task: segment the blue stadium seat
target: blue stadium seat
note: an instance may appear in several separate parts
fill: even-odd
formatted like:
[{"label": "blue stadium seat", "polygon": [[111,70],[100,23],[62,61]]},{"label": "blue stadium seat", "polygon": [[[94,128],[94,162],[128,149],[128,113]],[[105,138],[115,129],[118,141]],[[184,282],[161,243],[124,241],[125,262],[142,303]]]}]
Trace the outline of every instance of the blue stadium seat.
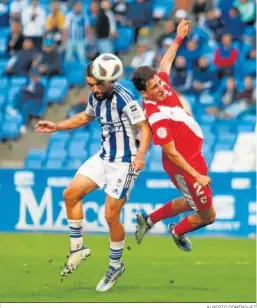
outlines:
[{"label": "blue stadium seat", "polygon": [[65,169],[73,169],[77,170],[85,161],[86,160],[78,159],[68,159],[66,162],[66,164],[64,166]]},{"label": "blue stadium seat", "polygon": [[67,94],[69,89],[69,85],[66,77],[59,76],[55,76],[50,79],[49,84],[47,91],[46,98],[47,102],[56,103],[62,103],[65,98]]},{"label": "blue stadium seat", "polygon": [[99,151],[101,147],[99,143],[91,143],[89,147],[89,156],[91,156],[95,154]]},{"label": "blue stadium seat", "polygon": [[27,77],[13,76],[14,77],[10,78],[10,81],[11,87],[22,87],[24,85],[28,82],[28,78]]},{"label": "blue stadium seat", "polygon": [[16,99],[18,94],[19,94],[21,89],[20,86],[13,86],[15,87],[10,87],[8,93],[8,99],[7,104],[10,106],[14,106],[15,104]]},{"label": "blue stadium seat", "polygon": [[157,19],[167,19],[169,18],[174,6],[174,1],[172,0],[154,0],[153,3],[153,17]]},{"label": "blue stadium seat", "polygon": [[0,56],[3,57],[7,55],[8,41],[8,37],[0,37]]},{"label": "blue stadium seat", "polygon": [[46,155],[46,151],[41,149],[31,149],[28,153],[25,159],[24,163],[24,167],[27,168],[34,169],[38,169],[42,167],[44,159],[45,159]]},{"label": "blue stadium seat", "polygon": [[67,142],[70,138],[71,134],[69,132],[65,131],[60,131],[53,133],[50,138],[50,141],[60,141]]},{"label": "blue stadium seat", "polygon": [[2,75],[5,71],[8,61],[8,59],[0,59],[0,75]]},{"label": "blue stadium seat", "polygon": [[65,159],[66,157],[66,153],[65,149],[61,148],[50,147],[47,151],[47,156],[49,160],[49,158],[54,159]]},{"label": "blue stadium seat", "polygon": [[74,142],[70,142],[67,153],[68,153],[69,158],[74,159],[82,159],[86,160],[88,157],[88,153],[86,149],[85,148],[85,144],[84,142],[76,141],[72,141]]},{"label": "blue stadium seat", "polygon": [[60,157],[56,158],[52,157],[49,157],[46,161],[44,165],[45,168],[48,169],[61,169],[63,166],[64,165],[65,157]]},{"label": "blue stadium seat", "polygon": [[126,52],[130,49],[133,44],[134,40],[134,28],[130,27],[120,27],[118,30],[119,35],[114,42],[115,50],[119,52]]},{"label": "blue stadium seat", "polygon": [[66,144],[68,143],[64,140],[57,140],[59,141],[54,140],[50,140],[48,144],[47,150],[48,152],[53,151],[61,151],[65,152],[66,148]]},{"label": "blue stadium seat", "polygon": [[64,72],[70,86],[84,86],[85,84],[85,69],[86,65],[76,61],[77,62],[64,62]]},{"label": "blue stadium seat", "polygon": [[3,119],[2,130],[2,138],[5,139],[17,139],[20,135],[20,129],[22,122],[22,115],[18,114],[14,116],[13,116],[6,114],[5,115]]},{"label": "blue stadium seat", "polygon": [[74,141],[82,141],[86,144],[87,144],[90,138],[90,136],[89,132],[84,131],[83,133],[83,131],[79,132],[81,131],[72,133],[71,138],[72,143]]}]

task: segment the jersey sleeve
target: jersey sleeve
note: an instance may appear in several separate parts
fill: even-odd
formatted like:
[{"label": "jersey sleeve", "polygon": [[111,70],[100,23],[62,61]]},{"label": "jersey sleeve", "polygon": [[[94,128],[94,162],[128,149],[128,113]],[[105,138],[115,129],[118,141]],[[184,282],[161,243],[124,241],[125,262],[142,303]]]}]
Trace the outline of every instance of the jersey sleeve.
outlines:
[{"label": "jersey sleeve", "polygon": [[170,79],[168,74],[164,72],[160,72],[157,74],[160,79],[163,80],[166,84],[170,86],[171,84],[170,83]]},{"label": "jersey sleeve", "polygon": [[132,100],[124,106],[123,111],[128,117],[130,120],[132,125],[134,125],[142,121],[146,120],[146,118],[144,114],[143,110],[137,101],[133,100]]},{"label": "jersey sleeve", "polygon": [[92,106],[92,97],[90,94],[88,101],[85,111],[85,112],[87,115],[95,117],[96,116],[94,108]]},{"label": "jersey sleeve", "polygon": [[172,132],[170,128],[170,119],[161,113],[159,109],[155,106],[147,106],[145,103],[145,112],[148,119],[149,125],[150,125],[153,136],[153,141],[155,145],[158,145],[162,146],[169,143],[174,140],[173,139]]}]

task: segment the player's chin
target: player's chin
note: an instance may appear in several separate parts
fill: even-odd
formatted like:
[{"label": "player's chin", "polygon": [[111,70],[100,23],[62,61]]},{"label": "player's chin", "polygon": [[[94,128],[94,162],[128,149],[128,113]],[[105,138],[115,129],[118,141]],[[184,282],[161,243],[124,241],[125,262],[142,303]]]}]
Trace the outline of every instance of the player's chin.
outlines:
[{"label": "player's chin", "polygon": [[164,100],[166,97],[165,93],[163,92],[162,92],[158,94],[158,100]]}]

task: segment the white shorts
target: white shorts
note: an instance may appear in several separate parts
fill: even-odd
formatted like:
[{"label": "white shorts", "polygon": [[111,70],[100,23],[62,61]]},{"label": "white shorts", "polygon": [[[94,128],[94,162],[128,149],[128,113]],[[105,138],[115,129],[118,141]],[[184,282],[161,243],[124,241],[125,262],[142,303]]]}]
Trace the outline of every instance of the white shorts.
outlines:
[{"label": "white shorts", "polygon": [[134,183],[139,173],[136,173],[133,171],[130,163],[118,162],[120,163],[106,161],[101,158],[97,152],[96,154],[87,160],[78,170],[76,174],[80,174],[89,178],[93,181],[110,196],[116,199],[121,199],[125,197],[128,199],[131,191],[134,185]]}]

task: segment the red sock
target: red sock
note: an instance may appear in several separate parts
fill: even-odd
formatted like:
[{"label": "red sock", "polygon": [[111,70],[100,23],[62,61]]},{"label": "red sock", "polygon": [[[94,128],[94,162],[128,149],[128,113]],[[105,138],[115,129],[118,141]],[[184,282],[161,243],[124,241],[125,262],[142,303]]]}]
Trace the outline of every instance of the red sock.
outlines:
[{"label": "red sock", "polygon": [[171,200],[151,214],[149,216],[153,224],[154,224],[166,218],[170,218],[173,217],[172,202]]},{"label": "red sock", "polygon": [[179,223],[175,226],[174,231],[176,235],[180,236],[191,231],[195,230],[196,228],[192,226],[188,220],[188,217],[187,217],[184,219]]}]

